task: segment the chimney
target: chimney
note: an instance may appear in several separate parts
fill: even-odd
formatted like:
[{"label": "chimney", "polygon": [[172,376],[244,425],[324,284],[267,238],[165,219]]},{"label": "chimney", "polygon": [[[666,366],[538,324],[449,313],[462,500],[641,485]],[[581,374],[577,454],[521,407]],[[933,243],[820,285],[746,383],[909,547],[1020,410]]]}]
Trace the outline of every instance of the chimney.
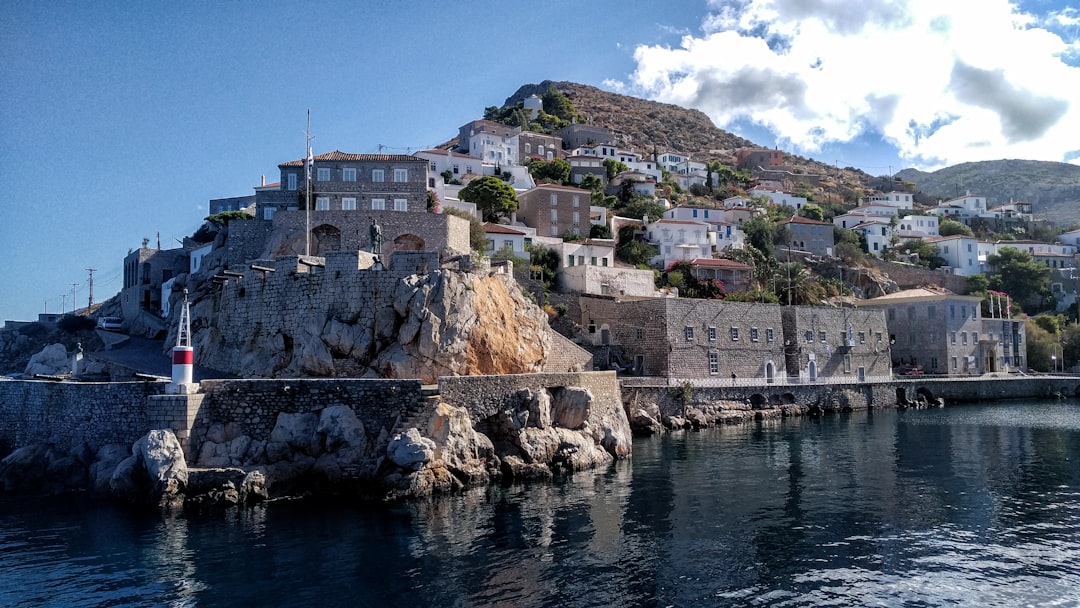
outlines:
[{"label": "chimney", "polygon": [[265,175],[262,175],[261,178],[261,186],[264,187],[266,186],[266,180]]}]

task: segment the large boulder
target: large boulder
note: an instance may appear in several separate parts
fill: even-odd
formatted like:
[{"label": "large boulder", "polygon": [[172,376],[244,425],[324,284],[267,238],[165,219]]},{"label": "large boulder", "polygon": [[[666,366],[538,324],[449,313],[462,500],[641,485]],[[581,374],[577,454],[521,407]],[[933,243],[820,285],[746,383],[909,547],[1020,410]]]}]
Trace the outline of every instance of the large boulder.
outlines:
[{"label": "large boulder", "polygon": [[463,408],[456,407],[443,403],[439,403],[428,426],[427,435],[434,441],[436,448],[434,457],[442,462],[451,472],[465,483],[485,483],[498,473],[500,463],[490,439],[474,429],[468,411]]},{"label": "large boulder", "polygon": [[153,430],[133,444],[130,456],[118,464],[110,478],[110,489],[114,495],[139,504],[155,504],[161,506],[173,506],[182,504],[187,487],[188,472],[181,445],[171,430]]},{"label": "large boulder", "polygon": [[110,480],[118,465],[130,455],[130,448],[121,444],[107,444],[98,450],[89,469],[89,479],[91,492],[96,496],[108,496]]},{"label": "large boulder", "polygon": [[404,432],[396,434],[391,440],[387,447],[387,459],[397,466],[408,471],[419,471],[434,460],[436,445],[432,440],[422,436],[416,428],[410,428]]},{"label": "large boulder", "polygon": [[64,345],[58,343],[49,345],[31,357],[24,372],[25,376],[42,375],[56,375],[71,371],[71,361]]},{"label": "large boulder", "polygon": [[291,455],[297,453],[312,457],[316,457],[323,451],[317,431],[319,416],[313,412],[303,413],[294,413],[280,412],[278,416],[267,445],[267,456],[270,461],[291,460]]},{"label": "large boulder", "polygon": [[74,455],[68,454],[56,449],[52,444],[40,443],[19,448],[0,461],[0,491],[7,493],[38,493],[50,495],[85,488],[87,479],[87,466]]}]

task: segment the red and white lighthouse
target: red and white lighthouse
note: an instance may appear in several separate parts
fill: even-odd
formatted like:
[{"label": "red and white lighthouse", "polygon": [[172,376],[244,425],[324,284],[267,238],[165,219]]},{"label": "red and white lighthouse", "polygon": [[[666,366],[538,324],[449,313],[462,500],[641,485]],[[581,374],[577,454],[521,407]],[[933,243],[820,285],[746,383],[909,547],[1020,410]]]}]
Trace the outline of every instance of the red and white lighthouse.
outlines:
[{"label": "red and white lighthouse", "polygon": [[190,344],[190,313],[187,290],[184,289],[184,299],[180,314],[179,324],[177,334],[177,341],[172,351],[172,365],[171,388],[173,393],[182,393],[187,392],[182,386],[193,384],[193,349]]}]

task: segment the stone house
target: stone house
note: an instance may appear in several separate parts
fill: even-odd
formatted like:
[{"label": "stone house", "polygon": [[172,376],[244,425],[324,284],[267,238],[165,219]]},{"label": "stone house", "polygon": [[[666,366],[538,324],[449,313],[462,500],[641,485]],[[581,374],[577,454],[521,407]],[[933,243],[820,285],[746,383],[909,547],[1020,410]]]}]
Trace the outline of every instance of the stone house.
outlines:
[{"label": "stone house", "polygon": [[832,256],[834,248],[834,239],[833,224],[810,219],[799,216],[794,216],[788,219],[778,222],[778,226],[786,226],[791,232],[790,245],[799,249],[807,251],[820,256]]},{"label": "stone house", "polygon": [[[590,205],[591,195],[589,190],[552,184],[541,184],[518,195],[519,207],[515,217],[536,230],[538,236],[562,236],[570,233],[588,236],[593,222],[594,210]],[[599,212],[601,218],[597,223],[606,224],[606,216]],[[601,206],[596,210],[605,211]]]},{"label": "stone house", "polygon": [[[986,332],[980,312],[981,298],[956,294],[943,289],[917,288],[902,291],[864,301],[860,308],[885,311],[894,367],[919,365],[927,374],[968,375],[1005,370],[1002,331]],[[1010,361],[1024,360],[1026,352],[1020,352],[1022,340],[1014,327],[1010,327],[1007,332],[1010,345]]]},{"label": "stone house", "polygon": [[591,156],[574,155],[567,157],[567,161],[571,164],[571,182],[575,184],[580,184],[587,175],[594,175],[598,177],[603,184],[607,182],[606,168],[603,165],[603,159]]},{"label": "stone house", "polygon": [[162,287],[178,275],[189,272],[190,268],[190,248],[178,248],[166,250],[151,249],[145,241],[142,247],[129,253],[123,260],[123,285],[121,291],[121,306],[126,327],[129,328],[132,321],[143,311],[160,317],[163,306],[163,294]]},{"label": "stone house", "polygon": [[738,169],[743,170],[753,169],[758,167],[767,168],[778,168],[784,166],[784,161],[783,154],[780,150],[764,149],[744,148],[736,151],[736,165]]},{"label": "stone house", "polygon": [[723,284],[725,293],[749,290],[752,284],[754,267],[731,260],[714,258],[698,258],[690,260],[691,272],[696,279],[720,280]]},{"label": "stone house", "polygon": [[610,144],[615,141],[615,133],[610,129],[593,125],[581,124],[571,124],[559,130],[557,134],[562,140],[564,149],[575,149],[587,144],[596,144],[601,143]]},{"label": "stone house", "polygon": [[[414,156],[381,154],[353,154],[334,151],[313,157],[311,193],[312,205],[314,211],[368,211],[425,212],[427,206],[428,160]],[[304,158],[278,164],[281,176],[279,189],[258,190],[256,194],[257,217],[270,221],[278,211],[302,210],[306,195],[306,171]]]},{"label": "stone house", "polygon": [[610,362],[624,368],[629,367],[635,375],[681,378],[756,378],[774,381],[785,376],[783,325],[780,306],[768,304],[732,303],[716,300],[672,298],[629,298],[582,295],[579,300],[584,338],[602,350],[600,366]]},{"label": "stone house", "polygon": [[816,382],[820,377],[835,378],[849,378],[855,381],[863,381],[869,377],[879,378],[891,376],[890,345],[886,339],[887,331],[885,313],[879,309],[869,309],[798,306],[787,306],[782,308],[785,322],[786,371],[789,378],[799,377],[802,382]]},{"label": "stone house", "polygon": [[518,157],[524,165],[531,158],[537,158],[548,161],[563,157],[562,141],[561,137],[528,131],[521,131],[518,136]]}]

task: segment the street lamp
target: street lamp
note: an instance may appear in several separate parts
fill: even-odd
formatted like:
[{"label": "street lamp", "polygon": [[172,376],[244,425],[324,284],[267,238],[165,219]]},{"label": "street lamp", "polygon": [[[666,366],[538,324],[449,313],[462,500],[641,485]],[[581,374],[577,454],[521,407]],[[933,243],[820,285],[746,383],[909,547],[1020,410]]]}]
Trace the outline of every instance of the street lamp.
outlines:
[{"label": "street lamp", "polygon": [[1057,368],[1057,358],[1056,354],[1052,354],[1051,358],[1052,360],[1052,372],[1056,374]]}]

